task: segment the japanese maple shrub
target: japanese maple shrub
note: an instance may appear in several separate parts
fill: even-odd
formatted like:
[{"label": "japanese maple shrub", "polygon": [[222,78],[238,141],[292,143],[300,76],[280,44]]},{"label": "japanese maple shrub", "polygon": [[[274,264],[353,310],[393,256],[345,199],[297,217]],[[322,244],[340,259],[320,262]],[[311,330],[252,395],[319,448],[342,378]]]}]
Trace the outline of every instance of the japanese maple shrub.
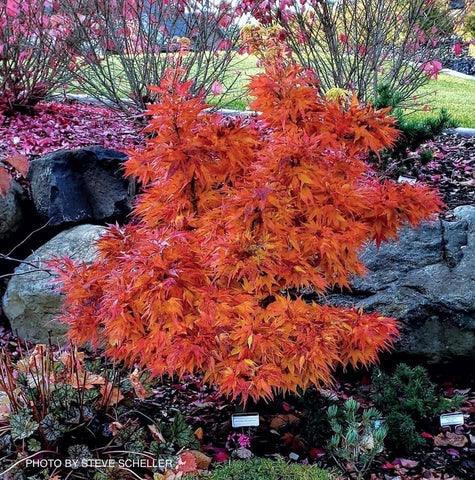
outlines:
[{"label": "japanese maple shrub", "polygon": [[350,101],[321,99],[313,74],[294,65],[272,64],[250,82],[254,109],[263,112],[257,121],[231,120],[207,109],[202,97],[190,94],[191,82],[179,83],[171,71],[154,91],[161,100],[150,108],[149,139],[145,149],[132,152],[126,166],[127,175],[136,177],[144,187],[136,205],[134,221],[124,227],[111,227],[98,244],[99,258],[91,265],[77,265],[70,259],[57,263],[65,295],[64,321],[68,323],[73,341],[103,347],[110,357],[149,368],[154,375],[202,372],[208,382],[216,384],[223,393],[245,400],[271,397],[277,391],[291,391],[330,381],[334,366],[366,364],[375,361],[380,350],[389,347],[398,332],[395,320],[374,313],[366,314],[356,310],[307,303],[293,293],[307,286],[322,294],[330,287],[346,287],[350,275],[365,273],[357,252],[365,242],[374,240],[378,243],[395,236],[400,225],[407,222],[414,225],[439,209],[438,197],[424,186],[377,181],[364,160],[369,151],[379,151],[393,143],[397,135],[392,119],[384,112]]}]

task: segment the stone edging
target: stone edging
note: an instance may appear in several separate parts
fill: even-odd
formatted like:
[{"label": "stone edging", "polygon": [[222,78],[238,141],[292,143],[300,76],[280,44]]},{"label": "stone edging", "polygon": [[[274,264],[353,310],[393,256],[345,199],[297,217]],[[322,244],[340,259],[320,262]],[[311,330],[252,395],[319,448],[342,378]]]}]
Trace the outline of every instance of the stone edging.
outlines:
[{"label": "stone edging", "polygon": [[473,81],[475,81],[475,76],[462,73],[452,69],[446,68],[445,68],[441,70],[441,74],[442,73],[455,77],[462,79]]},{"label": "stone edging", "polygon": [[463,137],[469,137],[467,138],[475,137],[475,128],[471,128],[457,127],[459,128],[448,129],[444,132],[451,134],[456,134]]}]

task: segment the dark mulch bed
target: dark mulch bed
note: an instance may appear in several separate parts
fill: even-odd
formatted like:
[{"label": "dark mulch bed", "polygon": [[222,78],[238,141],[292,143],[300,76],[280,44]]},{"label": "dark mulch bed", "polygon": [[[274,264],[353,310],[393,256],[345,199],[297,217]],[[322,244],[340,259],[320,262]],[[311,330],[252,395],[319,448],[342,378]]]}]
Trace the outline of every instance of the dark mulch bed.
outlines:
[{"label": "dark mulch bed", "polygon": [[413,152],[403,161],[404,169],[404,174],[415,177],[419,181],[429,185],[440,192],[442,198],[449,210],[461,205],[475,204],[475,137],[469,138],[451,134],[443,134],[433,140],[422,145],[417,152]]},{"label": "dark mulch bed", "polygon": [[475,58],[468,56],[466,57],[453,59],[448,66],[452,69],[463,74],[475,76]]}]

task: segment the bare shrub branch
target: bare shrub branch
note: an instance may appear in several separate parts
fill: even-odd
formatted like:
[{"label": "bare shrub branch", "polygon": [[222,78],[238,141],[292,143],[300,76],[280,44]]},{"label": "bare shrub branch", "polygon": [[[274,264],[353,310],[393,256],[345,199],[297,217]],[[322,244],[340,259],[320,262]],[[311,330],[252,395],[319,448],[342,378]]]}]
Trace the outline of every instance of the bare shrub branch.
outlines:
[{"label": "bare shrub branch", "polygon": [[237,29],[235,25],[236,13],[231,4],[218,0],[183,0],[179,2],[140,0],[117,0],[113,1],[95,0],[62,0],[62,5],[74,27],[74,41],[70,49],[79,68],[75,72],[76,83],[82,91],[127,113],[142,111],[153,99],[148,86],[159,84],[167,68],[180,66],[183,80],[193,80],[195,90],[203,90],[208,95],[217,81],[231,88],[234,81],[225,77],[236,53]]}]

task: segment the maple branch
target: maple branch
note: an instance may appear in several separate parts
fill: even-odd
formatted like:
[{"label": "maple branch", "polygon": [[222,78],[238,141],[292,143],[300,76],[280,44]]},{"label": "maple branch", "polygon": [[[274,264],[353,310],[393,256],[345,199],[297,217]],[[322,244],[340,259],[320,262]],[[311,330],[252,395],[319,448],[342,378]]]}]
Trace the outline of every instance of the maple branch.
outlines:
[{"label": "maple branch", "polygon": [[191,197],[191,202],[194,214],[198,217],[198,199],[196,191],[196,178],[194,173],[190,183]]}]

